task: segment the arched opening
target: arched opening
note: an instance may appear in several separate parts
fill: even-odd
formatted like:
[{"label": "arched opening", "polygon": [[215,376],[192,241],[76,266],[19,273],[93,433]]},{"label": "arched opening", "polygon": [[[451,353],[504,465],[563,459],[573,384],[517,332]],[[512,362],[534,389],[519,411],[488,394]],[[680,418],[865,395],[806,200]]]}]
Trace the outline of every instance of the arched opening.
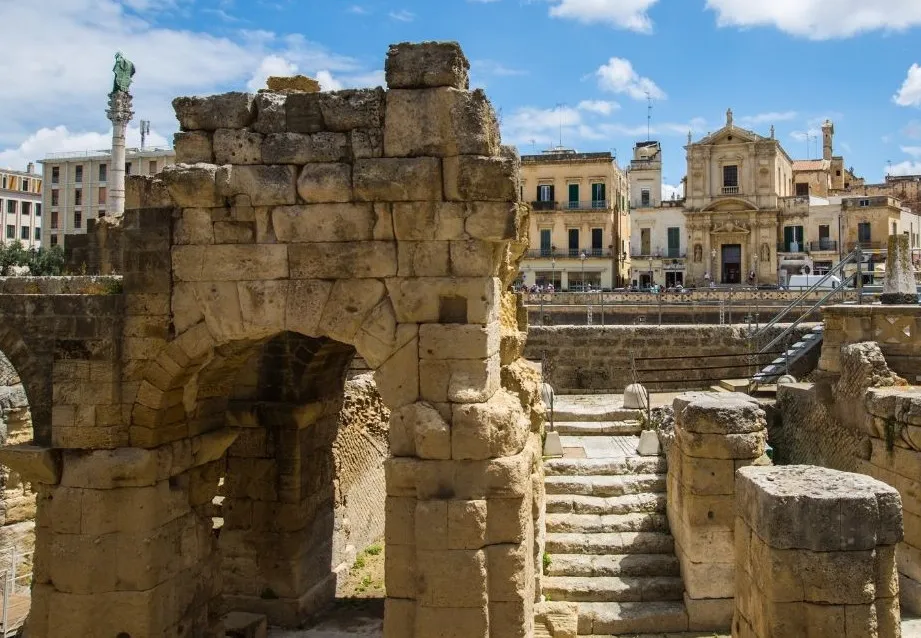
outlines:
[{"label": "arched opening", "polygon": [[336,598],[378,594],[360,606],[368,615],[383,617],[383,535],[385,490],[383,463],[388,453],[387,424],[389,416],[368,373],[348,379],[354,348],[336,341],[284,332],[262,342],[233,344],[219,349],[195,377],[196,382],[186,390],[188,399],[195,392],[192,433],[223,427],[237,434],[234,441],[209,474],[217,494],[200,505],[202,514],[211,517],[220,573],[217,612],[250,612],[266,616],[270,625],[298,628],[329,609]]}]

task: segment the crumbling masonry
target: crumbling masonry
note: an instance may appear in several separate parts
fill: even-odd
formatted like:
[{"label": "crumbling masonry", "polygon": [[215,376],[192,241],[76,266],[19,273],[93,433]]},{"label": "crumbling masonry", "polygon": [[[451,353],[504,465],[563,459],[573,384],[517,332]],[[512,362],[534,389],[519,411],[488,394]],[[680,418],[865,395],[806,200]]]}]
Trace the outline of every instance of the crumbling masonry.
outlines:
[{"label": "crumbling masonry", "polygon": [[[392,46],[385,65],[389,88],[318,93],[292,90],[178,99],[174,102],[181,129],[175,141],[178,164],[155,177],[129,180],[125,216],[100,220],[83,240],[69,240],[75,260],[110,278],[62,303],[46,289],[18,291],[0,342],[20,371],[34,410],[35,445],[4,448],[0,459],[38,487],[35,577],[29,635],[39,637],[222,636],[221,614],[234,609],[266,614],[272,623],[295,625],[332,598],[342,548],[333,543],[336,455],[333,449],[347,366],[356,352],[368,363],[391,416],[386,481],[386,637],[529,637],[540,564],[541,432],[538,373],[521,359],[526,317],[507,290],[526,244],[516,154],[501,146],[495,114],[482,91],[468,91],[468,64],[457,44]],[[48,347],[31,335],[14,334],[38,313],[49,313]],[[212,501],[223,478],[223,530],[212,531]],[[55,321],[57,309],[79,317]]]}]

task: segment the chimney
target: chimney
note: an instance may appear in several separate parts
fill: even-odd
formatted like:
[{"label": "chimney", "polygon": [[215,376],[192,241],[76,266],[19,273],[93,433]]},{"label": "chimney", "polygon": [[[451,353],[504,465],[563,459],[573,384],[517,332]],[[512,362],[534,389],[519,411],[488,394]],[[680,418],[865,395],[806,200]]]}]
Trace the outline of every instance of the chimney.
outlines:
[{"label": "chimney", "polygon": [[30,174],[34,173],[34,166],[35,166],[33,162],[29,162],[27,165],[27,173],[31,173]]}]

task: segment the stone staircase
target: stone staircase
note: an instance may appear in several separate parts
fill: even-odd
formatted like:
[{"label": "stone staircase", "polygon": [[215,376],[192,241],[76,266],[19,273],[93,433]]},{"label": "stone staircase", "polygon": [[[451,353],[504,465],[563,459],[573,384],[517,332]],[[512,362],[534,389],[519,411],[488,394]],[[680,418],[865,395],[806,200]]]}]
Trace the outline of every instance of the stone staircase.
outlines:
[{"label": "stone staircase", "polygon": [[[678,632],[687,630],[688,621],[683,602],[684,589],[666,517],[666,466],[664,457],[639,457],[635,452],[640,428],[635,411],[579,407],[577,397],[557,397],[556,424],[567,456],[546,461],[547,521],[546,551],[550,559],[543,591],[550,600],[579,602],[579,634],[599,637],[628,634]],[[600,397],[588,403],[602,402]]]}]

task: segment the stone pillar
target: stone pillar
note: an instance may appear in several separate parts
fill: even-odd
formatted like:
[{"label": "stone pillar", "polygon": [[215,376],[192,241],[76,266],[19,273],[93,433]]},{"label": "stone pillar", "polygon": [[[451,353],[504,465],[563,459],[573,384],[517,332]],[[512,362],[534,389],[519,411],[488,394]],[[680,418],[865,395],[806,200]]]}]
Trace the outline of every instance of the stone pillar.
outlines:
[{"label": "stone pillar", "polygon": [[113,131],[111,159],[107,177],[107,199],[106,212],[110,215],[120,215],[124,213],[125,203],[126,128],[128,123],[133,117],[131,93],[123,91],[113,91],[109,96],[109,107],[106,113],[113,126]]},{"label": "stone pillar", "polygon": [[676,423],[674,443],[668,448],[668,517],[685,586],[685,600],[691,630],[725,630],[731,623],[734,591],[734,564],[733,560],[735,505],[735,470],[753,463],[764,454],[766,435],[766,415],[752,398],[739,393],[687,393],[675,399],[674,410]]},{"label": "stone pillar", "polygon": [[733,638],[781,638],[799,636],[814,638],[898,638],[901,634],[895,547],[902,537],[901,501],[896,490],[869,477],[811,466],[747,467],[737,473],[736,564],[736,602],[732,630]]},{"label": "stone pillar", "polygon": [[918,305],[918,296],[911,259],[910,238],[906,233],[899,235],[891,235],[888,240],[888,254],[886,262],[886,275],[883,290],[880,299],[882,304],[886,305],[909,304]]}]

